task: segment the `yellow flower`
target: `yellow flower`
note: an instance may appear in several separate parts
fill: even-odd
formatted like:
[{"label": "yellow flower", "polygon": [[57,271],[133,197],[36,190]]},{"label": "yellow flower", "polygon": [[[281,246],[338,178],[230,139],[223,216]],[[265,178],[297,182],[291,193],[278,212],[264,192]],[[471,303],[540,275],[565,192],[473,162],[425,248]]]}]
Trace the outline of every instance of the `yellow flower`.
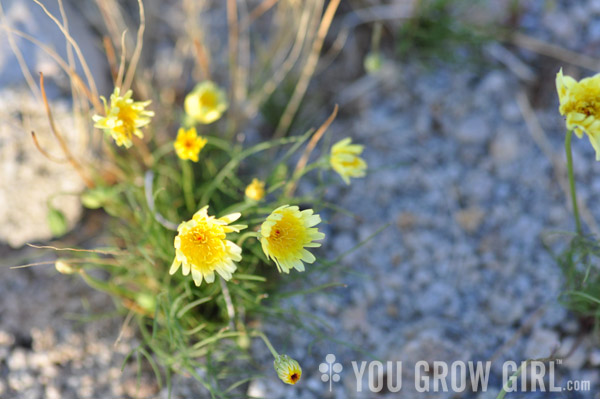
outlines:
[{"label": "yellow flower", "polygon": [[219,88],[216,84],[211,81],[204,81],[196,86],[193,91],[186,96],[184,103],[184,107],[186,112],[195,122],[203,124],[209,124],[219,119],[228,107],[226,95],[224,91]]},{"label": "yellow flower", "polygon": [[198,155],[207,143],[207,139],[198,136],[196,129],[193,127],[187,130],[180,128],[174,145],[177,156],[183,160],[188,159],[198,163]]},{"label": "yellow flower", "polygon": [[101,97],[104,104],[106,116],[94,115],[93,119],[95,123],[94,127],[102,129],[107,133],[110,133],[118,146],[124,146],[128,149],[132,144],[132,136],[135,135],[142,138],[143,134],[140,129],[150,123],[151,119],[154,115],[153,111],[145,110],[145,107],[152,101],[136,102],[131,98],[132,94],[131,90],[127,91],[124,96],[120,96],[120,89],[116,87],[110,97],[110,106],[108,106],[105,98]]},{"label": "yellow flower", "polygon": [[215,276],[215,271],[226,280],[230,279],[237,266],[233,263],[241,260],[241,248],[232,242],[226,239],[226,234],[232,232],[238,232],[248,226],[242,225],[228,225],[240,217],[241,213],[234,213],[217,219],[207,214],[208,205],[196,212],[191,220],[181,223],[178,228],[178,234],[175,238],[174,243],[176,255],[169,272],[172,276],[182,265],[183,275],[187,276],[191,272],[194,283],[199,287],[203,279],[208,283],[213,283]]},{"label": "yellow flower", "polygon": [[361,158],[359,156],[362,152],[364,148],[362,145],[352,144],[351,138],[346,138],[334,144],[331,150],[330,164],[335,171],[342,177],[346,184],[350,184],[350,177],[364,177],[366,173],[367,163]]},{"label": "yellow flower", "polygon": [[264,198],[265,194],[265,183],[255,178],[254,178],[251,183],[246,187],[245,191],[245,195],[252,200],[259,201]]},{"label": "yellow flower", "polygon": [[600,162],[600,74],[583,79],[578,82],[570,76],[564,76],[561,68],[556,77],[556,86],[560,103],[559,110],[562,115],[566,116],[566,128],[574,131],[576,135],[580,138],[586,133],[592,146],[596,152],[596,160]]},{"label": "yellow flower", "polygon": [[303,248],[308,247],[318,247],[322,244],[312,241],[324,239],[325,235],[314,228],[321,220],[319,215],[313,215],[312,209],[302,211],[296,206],[285,205],[273,211],[261,225],[260,238],[263,250],[267,257],[275,261],[279,271],[287,273],[293,268],[299,271],[305,271],[303,261],[312,264],[315,260],[314,254]]},{"label": "yellow flower", "polygon": [[283,382],[287,384],[294,385],[300,380],[302,374],[302,370],[298,362],[286,355],[279,355],[274,362],[274,367],[276,372],[278,376]]}]

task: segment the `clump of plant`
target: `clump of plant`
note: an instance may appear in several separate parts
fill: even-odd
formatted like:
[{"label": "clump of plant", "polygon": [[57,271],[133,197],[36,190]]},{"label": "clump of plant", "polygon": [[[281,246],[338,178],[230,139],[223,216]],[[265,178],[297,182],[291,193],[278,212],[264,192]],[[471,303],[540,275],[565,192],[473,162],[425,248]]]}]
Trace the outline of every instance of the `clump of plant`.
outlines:
[{"label": "clump of plant", "polygon": [[461,52],[456,50],[463,46],[477,47],[487,40],[481,29],[479,29],[460,15],[462,7],[467,15],[472,11],[473,4],[469,2],[462,4],[462,0],[417,0],[415,4],[414,15],[403,23],[397,33],[397,52],[402,57],[417,55],[427,61],[433,60],[456,61],[461,60]]},{"label": "clump of plant", "polygon": [[592,317],[595,321],[596,327],[600,319],[600,268],[598,264],[600,257],[600,243],[597,238],[592,235],[584,233],[579,212],[573,169],[573,163],[571,147],[571,141],[573,133],[579,138],[587,136],[596,153],[596,160],[600,161],[600,74],[577,81],[571,77],[563,75],[562,68],[558,73],[556,79],[556,86],[560,102],[559,111],[566,119],[567,132],[565,138],[565,146],[570,193],[576,229],[566,249],[560,254],[556,258],[566,277],[565,290],[562,295],[562,299],[568,308],[585,317]]},{"label": "clump of plant", "polygon": [[[320,199],[320,189],[296,195],[299,181],[314,170],[335,170],[348,185],[351,178],[364,177],[367,166],[361,155],[363,147],[347,138],[311,158],[337,112],[337,106],[320,127],[296,136],[288,133],[313,72],[324,38],[340,0],[304,2],[289,1],[265,2],[243,16],[234,1],[227,1],[229,80],[216,81],[203,37],[190,38],[200,78],[177,102],[178,96],[141,78],[139,63],[145,26],[144,7],[139,0],[140,24],[135,48],[128,54],[123,35],[104,39],[115,88],[109,98],[99,96],[85,59],[67,26],[38,3],[64,32],[69,47],[86,73],[79,77],[73,63],[53,56],[69,76],[82,113],[101,144],[88,160],[73,154],[54,122],[41,75],[40,90],[52,131],[61,144],[66,159],[77,169],[88,188],[80,195],[84,207],[104,210],[109,217],[109,247],[73,250],[54,263],[60,273],[78,275],[91,286],[112,295],[127,313],[126,322],[136,324],[143,343],[129,354],[149,362],[162,386],[164,377],[170,389],[172,373],[192,375],[208,389],[212,397],[226,397],[255,375],[252,371],[235,368],[235,361],[247,361],[250,340],[260,338],[273,354],[275,372],[284,383],[297,384],[303,371],[297,361],[275,351],[260,321],[263,314],[285,315],[287,311],[268,299],[273,288],[285,283],[287,274],[303,272],[317,262],[314,250],[326,237],[319,229],[323,222],[318,213],[329,205]],[[281,84],[296,82],[272,138],[251,145],[245,144],[244,126],[253,123],[257,113]],[[271,9],[272,38],[250,58],[252,24]],[[331,179],[322,181],[321,185],[333,184]]]}]

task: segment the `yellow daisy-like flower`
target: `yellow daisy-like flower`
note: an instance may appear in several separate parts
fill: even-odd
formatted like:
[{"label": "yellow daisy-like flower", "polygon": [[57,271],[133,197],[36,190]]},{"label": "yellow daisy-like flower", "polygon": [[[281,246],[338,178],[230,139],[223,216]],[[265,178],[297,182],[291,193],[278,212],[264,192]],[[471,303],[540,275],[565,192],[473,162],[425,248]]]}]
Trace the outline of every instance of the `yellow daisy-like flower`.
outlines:
[{"label": "yellow daisy-like flower", "polygon": [[260,234],[260,240],[264,253],[275,262],[280,272],[289,273],[290,269],[294,268],[299,271],[305,271],[303,262],[312,263],[316,260],[314,255],[304,248],[318,247],[322,244],[313,242],[322,239],[326,236],[313,226],[321,222],[320,216],[313,213],[312,208],[302,211],[296,206],[284,205],[273,211],[261,225]]},{"label": "yellow daisy-like flower", "polygon": [[364,177],[366,173],[367,163],[359,156],[362,152],[364,148],[362,145],[352,144],[352,138],[346,138],[333,145],[331,150],[330,165],[342,178],[346,184],[350,184],[350,177]]},{"label": "yellow daisy-like flower", "polygon": [[178,228],[178,234],[175,238],[174,243],[176,255],[169,272],[172,276],[182,264],[183,275],[187,276],[191,272],[195,285],[199,287],[203,279],[208,283],[213,283],[215,276],[215,271],[226,280],[230,280],[236,268],[235,262],[241,261],[241,248],[226,238],[227,233],[238,232],[248,226],[242,225],[228,225],[240,217],[241,213],[234,213],[217,219],[207,214],[208,205],[196,212],[191,220],[181,223]]},{"label": "yellow daisy-like flower", "polygon": [[211,81],[204,81],[196,86],[193,91],[186,96],[184,103],[184,107],[186,112],[195,122],[203,124],[209,124],[214,122],[219,119],[228,107],[226,93]]},{"label": "yellow daisy-like flower", "polygon": [[556,86],[560,103],[559,112],[566,117],[566,128],[574,131],[576,135],[580,138],[586,133],[592,146],[596,152],[596,160],[600,162],[600,74],[583,79],[578,82],[570,76],[564,76],[561,68],[556,77]]},{"label": "yellow daisy-like flower", "polygon": [[246,187],[245,191],[245,195],[252,200],[259,201],[265,197],[265,183],[261,181],[256,178],[254,178],[251,183]]},{"label": "yellow daisy-like flower", "polygon": [[174,143],[174,146],[176,153],[181,160],[191,160],[194,162],[198,162],[198,157],[200,152],[207,143],[207,139],[202,137],[198,136],[196,129],[193,127],[187,130],[180,128],[176,139]]},{"label": "yellow daisy-like flower", "polygon": [[154,111],[145,110],[145,107],[149,105],[152,101],[135,102],[132,98],[132,91],[128,90],[123,97],[120,94],[120,89],[116,87],[110,97],[110,107],[107,103],[106,98],[101,97],[104,104],[106,116],[94,115],[93,119],[95,123],[94,127],[102,129],[107,133],[110,133],[118,146],[124,146],[128,149],[132,144],[132,136],[135,135],[142,138],[143,134],[140,129],[150,123],[151,119],[154,115]]},{"label": "yellow daisy-like flower", "polygon": [[298,362],[286,355],[279,355],[274,362],[274,367],[276,372],[278,376],[283,382],[287,384],[294,385],[300,380],[302,374],[302,370]]}]

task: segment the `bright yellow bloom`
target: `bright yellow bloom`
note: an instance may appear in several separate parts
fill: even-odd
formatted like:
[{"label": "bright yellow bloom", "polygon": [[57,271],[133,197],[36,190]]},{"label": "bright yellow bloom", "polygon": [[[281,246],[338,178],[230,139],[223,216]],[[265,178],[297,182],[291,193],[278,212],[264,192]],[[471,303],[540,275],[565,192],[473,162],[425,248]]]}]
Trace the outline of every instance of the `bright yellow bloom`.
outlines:
[{"label": "bright yellow bloom", "polygon": [[267,257],[275,261],[279,271],[287,273],[293,268],[299,271],[305,271],[303,261],[312,264],[315,260],[314,254],[303,248],[308,247],[318,247],[322,244],[312,241],[324,239],[325,235],[313,227],[322,221],[320,216],[313,213],[312,208],[302,211],[296,206],[285,205],[273,211],[261,225],[260,238],[263,250]]},{"label": "bright yellow bloom", "polygon": [[583,79],[578,82],[570,76],[563,76],[562,69],[556,75],[556,86],[560,103],[559,110],[562,115],[566,116],[566,128],[574,131],[576,135],[580,138],[586,133],[592,146],[596,152],[596,160],[600,162],[600,74]]},{"label": "bright yellow bloom", "polygon": [[182,265],[183,275],[187,276],[191,272],[194,283],[199,287],[203,279],[208,283],[213,283],[215,276],[215,271],[226,280],[231,279],[233,273],[236,269],[234,262],[239,262],[241,258],[241,248],[232,242],[226,239],[226,234],[232,232],[238,232],[248,226],[242,225],[228,225],[240,217],[241,213],[234,213],[217,219],[207,214],[208,205],[196,212],[191,220],[181,223],[178,228],[178,234],[175,238],[174,243],[176,255],[169,272],[172,276]]},{"label": "bright yellow bloom", "polygon": [[95,123],[94,127],[102,129],[107,133],[110,133],[118,146],[124,146],[128,149],[132,144],[132,136],[135,135],[142,138],[143,134],[140,129],[150,123],[151,119],[154,115],[153,111],[145,110],[145,107],[151,103],[151,101],[136,102],[131,98],[132,94],[131,90],[127,91],[124,96],[120,96],[120,89],[116,87],[110,97],[110,106],[108,106],[105,98],[101,97],[104,104],[106,116],[94,115],[93,119]]},{"label": "bright yellow bloom", "polygon": [[259,201],[264,198],[265,194],[265,183],[255,178],[254,178],[251,183],[246,187],[245,191],[245,195],[252,200]]},{"label": "bright yellow bloom", "polygon": [[352,144],[351,138],[346,138],[333,145],[331,152],[330,163],[333,169],[342,177],[346,184],[350,184],[350,177],[364,177],[366,173],[367,163],[361,158],[359,156],[362,152],[364,148],[362,145]]},{"label": "bright yellow bloom", "polygon": [[204,81],[196,86],[193,91],[186,96],[184,103],[184,107],[186,112],[195,122],[203,124],[209,124],[219,119],[228,107],[226,93],[211,81]]},{"label": "bright yellow bloom", "polygon": [[274,367],[276,372],[278,376],[283,382],[287,384],[294,385],[300,380],[302,374],[302,370],[298,362],[286,355],[279,355],[274,362]]},{"label": "bright yellow bloom", "polygon": [[175,151],[179,158],[183,160],[191,160],[198,163],[198,155],[207,143],[207,139],[197,135],[197,130],[193,127],[185,131],[182,127],[178,130],[178,134],[174,144]]}]

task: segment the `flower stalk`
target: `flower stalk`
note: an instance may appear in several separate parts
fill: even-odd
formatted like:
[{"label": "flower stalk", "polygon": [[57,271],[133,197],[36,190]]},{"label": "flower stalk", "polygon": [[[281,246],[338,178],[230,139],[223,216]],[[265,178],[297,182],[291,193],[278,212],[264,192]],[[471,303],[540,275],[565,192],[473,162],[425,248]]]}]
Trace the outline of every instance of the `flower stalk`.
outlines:
[{"label": "flower stalk", "polygon": [[576,225],[577,234],[582,235],[582,230],[581,223],[578,206],[577,197],[575,186],[574,174],[573,169],[572,150],[571,148],[572,130],[568,130],[565,139],[565,147],[567,162],[567,168],[569,183],[571,198],[573,209],[574,217]]}]

